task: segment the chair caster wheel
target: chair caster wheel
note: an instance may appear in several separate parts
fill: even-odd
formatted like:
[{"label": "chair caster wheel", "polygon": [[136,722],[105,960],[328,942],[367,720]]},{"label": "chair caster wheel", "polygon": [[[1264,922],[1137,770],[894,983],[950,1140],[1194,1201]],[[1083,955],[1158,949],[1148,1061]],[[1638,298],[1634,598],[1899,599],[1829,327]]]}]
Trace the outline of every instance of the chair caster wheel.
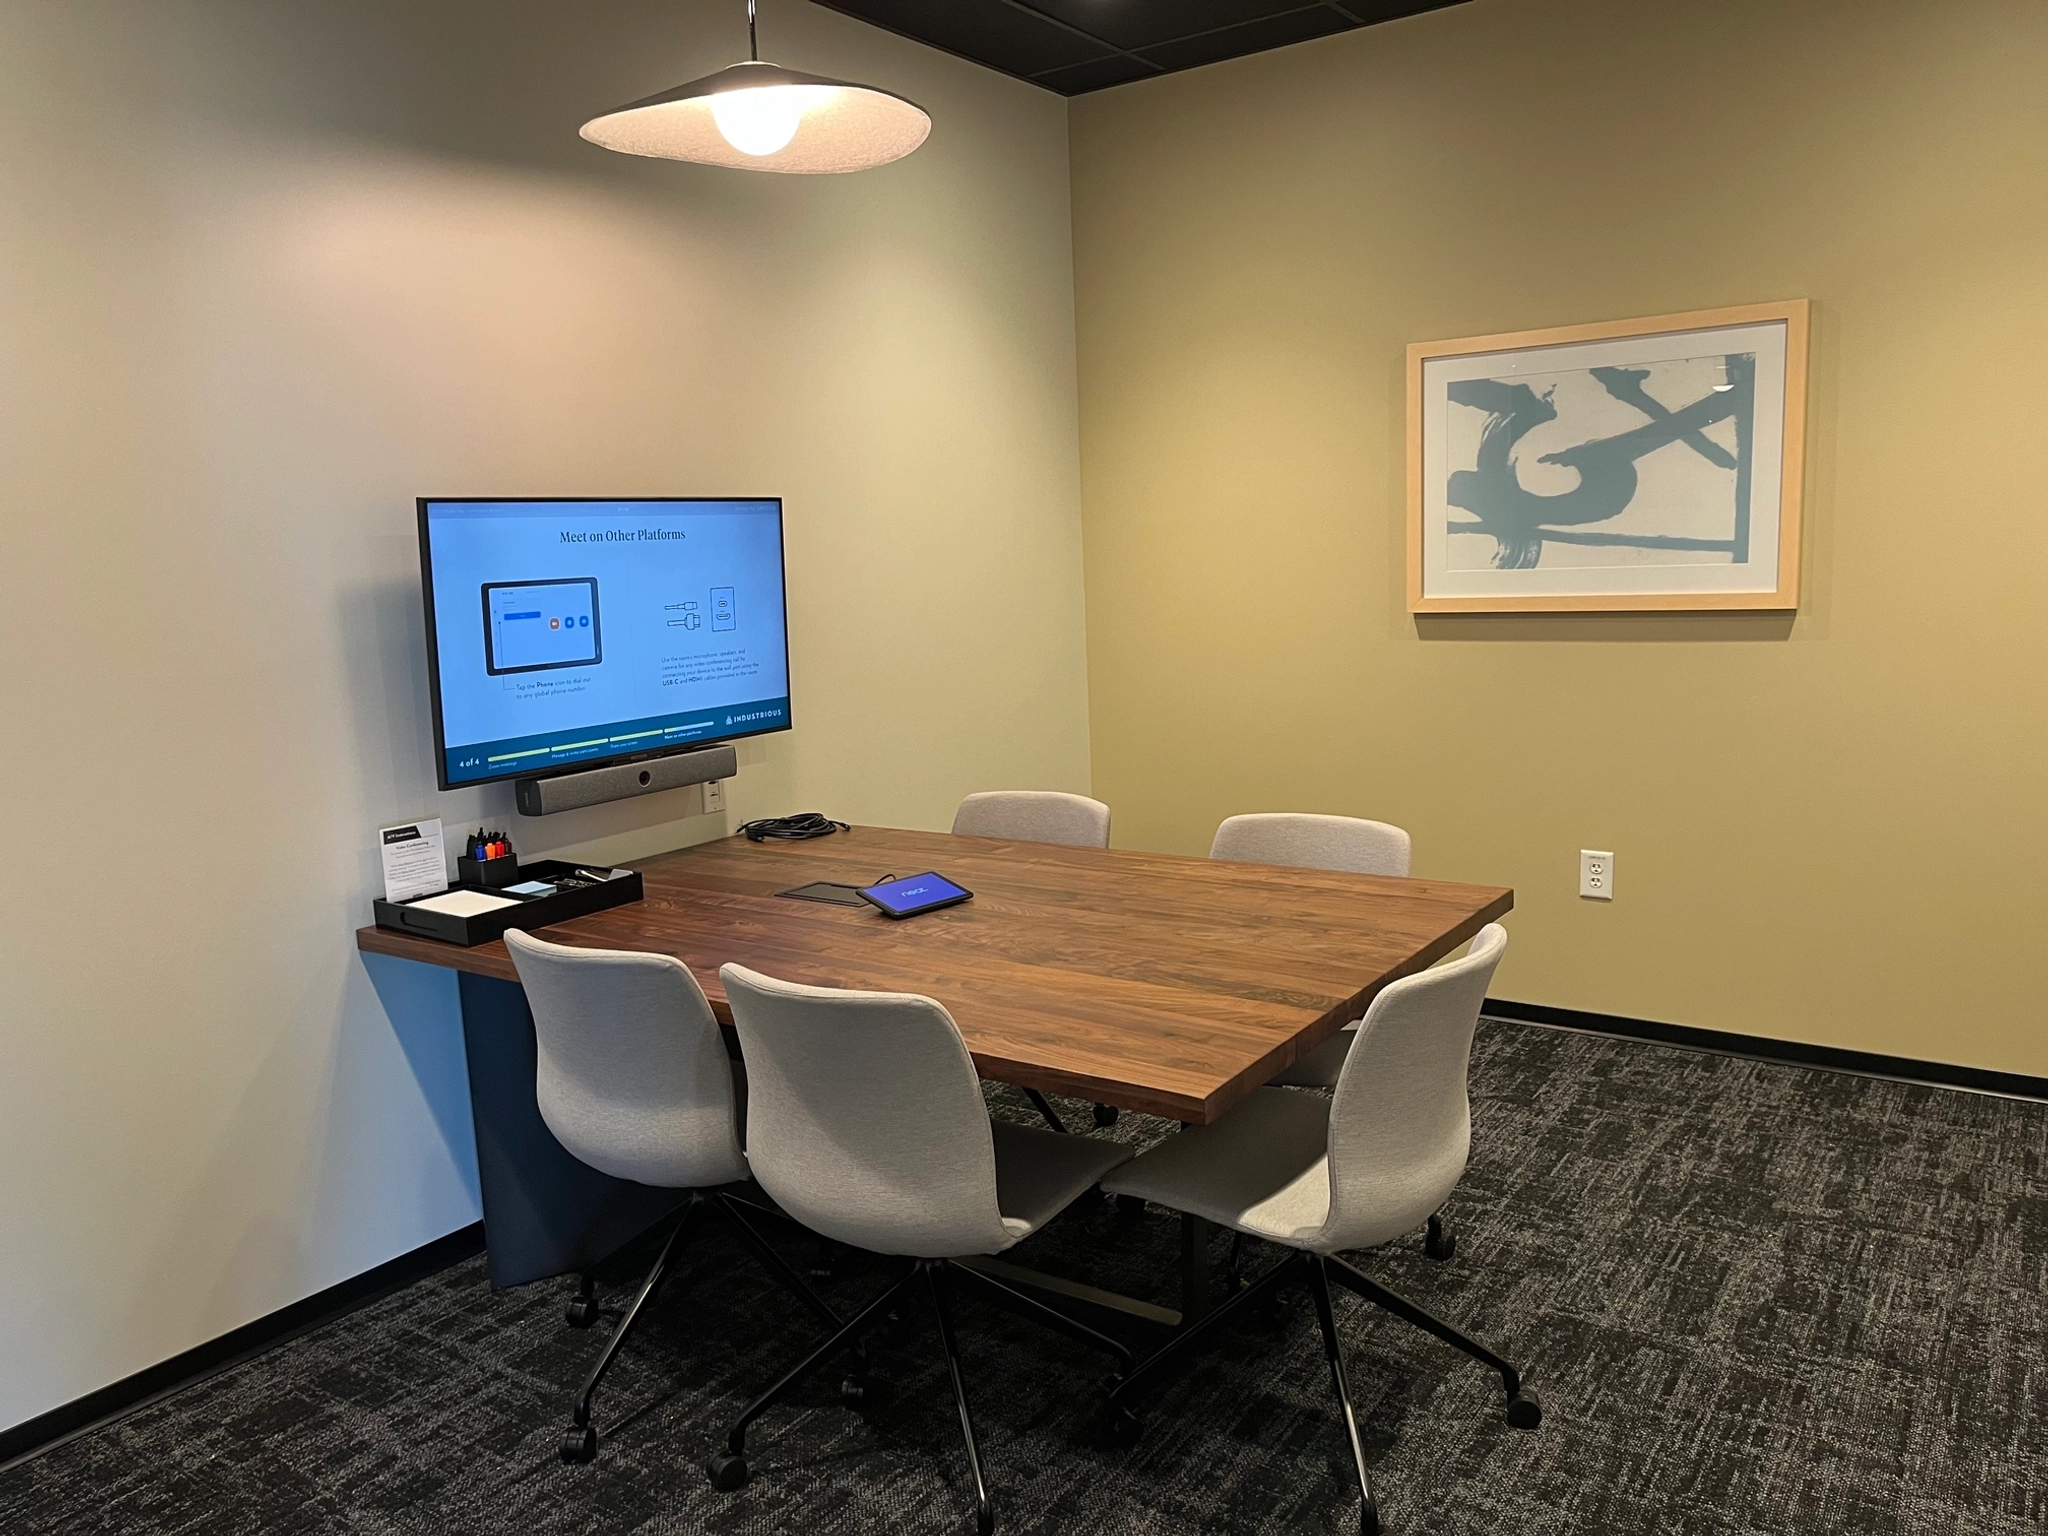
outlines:
[{"label": "chair caster wheel", "polygon": [[598,1436],[594,1426],[585,1425],[580,1427],[573,1427],[565,1434],[559,1449],[560,1459],[567,1464],[587,1464],[594,1460],[598,1445]]},{"label": "chair caster wheel", "polygon": [[565,1308],[565,1322],[572,1328],[585,1329],[594,1325],[601,1315],[599,1302],[596,1297],[579,1295],[571,1300]]},{"label": "chair caster wheel", "polygon": [[1533,1430],[1541,1424],[1543,1413],[1540,1401],[1533,1392],[1522,1392],[1509,1400],[1506,1410],[1507,1421],[1512,1427],[1522,1430]]},{"label": "chair caster wheel", "polygon": [[1457,1242],[1455,1234],[1447,1231],[1440,1216],[1432,1215],[1428,1220],[1424,1246],[1425,1256],[1433,1262],[1441,1263],[1449,1261],[1456,1254]]},{"label": "chair caster wheel", "polygon": [[1369,1496],[1361,1506],[1360,1527],[1361,1536],[1381,1536],[1382,1528],[1375,1503]]},{"label": "chair caster wheel", "polygon": [[869,1382],[859,1377],[847,1377],[840,1382],[838,1391],[842,1403],[853,1408],[858,1409],[871,1405],[873,1395]]},{"label": "chair caster wheel", "polygon": [[1092,1112],[1094,1125],[1099,1128],[1108,1128],[1115,1125],[1120,1117],[1117,1106],[1095,1103]]},{"label": "chair caster wheel", "polygon": [[714,1454],[706,1464],[706,1472],[713,1486],[721,1492],[735,1492],[745,1486],[749,1479],[749,1470],[743,1456],[725,1450]]},{"label": "chair caster wheel", "polygon": [[1128,1408],[1117,1408],[1110,1413],[1108,1420],[1109,1437],[1116,1446],[1126,1449],[1133,1448],[1141,1442],[1144,1432],[1143,1422]]}]

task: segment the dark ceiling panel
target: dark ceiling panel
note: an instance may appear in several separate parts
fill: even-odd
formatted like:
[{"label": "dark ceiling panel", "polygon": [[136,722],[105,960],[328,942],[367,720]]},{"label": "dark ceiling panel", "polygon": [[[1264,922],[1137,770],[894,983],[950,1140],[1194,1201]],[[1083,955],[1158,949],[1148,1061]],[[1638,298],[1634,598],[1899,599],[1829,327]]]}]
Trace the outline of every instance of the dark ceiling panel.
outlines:
[{"label": "dark ceiling panel", "polygon": [[1026,77],[1095,59],[1112,50],[1107,45],[1060,24],[1057,20],[1003,0],[828,0],[830,7],[1008,73]]},{"label": "dark ceiling panel", "polygon": [[829,7],[1070,96],[1458,4],[1463,0],[820,0]]},{"label": "dark ceiling panel", "polygon": [[1162,70],[1131,55],[1115,54],[1106,58],[1043,73],[1030,77],[1038,84],[1064,95],[1071,96],[1161,74]]},{"label": "dark ceiling panel", "polygon": [[1137,50],[1269,15],[1299,9],[1311,0],[1025,0],[1034,8],[1123,49]]}]

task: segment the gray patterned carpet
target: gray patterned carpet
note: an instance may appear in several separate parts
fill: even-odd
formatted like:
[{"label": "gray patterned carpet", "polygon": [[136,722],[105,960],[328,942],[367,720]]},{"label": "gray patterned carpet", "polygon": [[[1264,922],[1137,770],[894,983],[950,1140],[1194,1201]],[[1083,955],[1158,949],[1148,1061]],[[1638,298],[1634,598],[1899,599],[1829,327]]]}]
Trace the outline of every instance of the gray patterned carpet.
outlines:
[{"label": "gray patterned carpet", "polygon": [[[1428,1264],[1415,1241],[1362,1256],[1361,1267],[1521,1361],[1548,1414],[1534,1435],[1506,1427],[1494,1380],[1450,1350],[1345,1297],[1338,1302],[1383,1513],[1392,1533],[2041,1533],[2048,1518],[2048,1106],[1908,1086],[1490,1021],[1475,1052],[1475,1158],[1449,1213],[1461,1247],[1449,1265]],[[714,1493],[698,1468],[738,1406],[798,1350],[805,1319],[719,1235],[701,1246],[610,1380],[598,1408],[608,1436],[595,1466],[564,1467],[555,1456],[570,1396],[598,1337],[563,1327],[564,1282],[493,1295],[472,1261],[0,1476],[0,1528],[14,1536],[61,1532],[921,1533],[969,1530],[966,1472],[933,1331],[917,1310],[876,1344],[882,1400],[864,1417],[838,1405],[827,1379],[752,1435],[753,1483],[735,1496]],[[1124,1453],[1091,1438],[1089,1406],[1099,1360],[966,1297],[959,1303],[973,1394],[1003,1531],[1062,1534],[1356,1531],[1356,1505],[1310,1309],[1299,1306],[1282,1332],[1236,1329],[1157,1396],[1143,1445]],[[1177,1228],[1157,1211],[1131,1224],[1091,1201],[1015,1252],[1017,1261],[1169,1301]],[[851,1306],[878,1286],[880,1266],[842,1263],[827,1294]],[[1165,1126],[1129,1118],[1118,1134],[1155,1137]],[[785,1231],[793,1258],[815,1252]]]}]

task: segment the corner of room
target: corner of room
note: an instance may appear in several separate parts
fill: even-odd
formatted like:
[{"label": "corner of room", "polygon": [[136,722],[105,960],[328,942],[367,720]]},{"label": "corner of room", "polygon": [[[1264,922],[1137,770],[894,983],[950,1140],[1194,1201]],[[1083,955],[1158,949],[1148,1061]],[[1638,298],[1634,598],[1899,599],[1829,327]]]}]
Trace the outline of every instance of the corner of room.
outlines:
[{"label": "corner of room", "polygon": [[2048,1048],[2030,986],[2048,848],[2044,482],[2030,371],[2048,343],[2048,16],[2034,0],[1201,0],[186,0],[0,4],[0,495],[17,867],[6,885],[0,1100],[0,1526],[11,1532],[826,1529],[1240,1532],[2030,1531],[2048,1514],[2048,1412],[2032,1376],[2048,1314]]}]

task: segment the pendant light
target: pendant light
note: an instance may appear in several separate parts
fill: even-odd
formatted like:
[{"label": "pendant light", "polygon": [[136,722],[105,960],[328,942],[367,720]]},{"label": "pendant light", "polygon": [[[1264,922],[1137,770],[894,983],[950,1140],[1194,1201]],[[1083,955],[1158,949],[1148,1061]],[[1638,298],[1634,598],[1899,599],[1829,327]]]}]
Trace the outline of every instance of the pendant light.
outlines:
[{"label": "pendant light", "polygon": [[747,0],[750,60],[594,118],[579,130],[584,139],[619,152],[747,169],[787,173],[834,173],[861,170],[899,159],[922,145],[930,130],[930,117],[916,105],[887,91],[785,69],[759,60],[756,38],[756,0]]}]

